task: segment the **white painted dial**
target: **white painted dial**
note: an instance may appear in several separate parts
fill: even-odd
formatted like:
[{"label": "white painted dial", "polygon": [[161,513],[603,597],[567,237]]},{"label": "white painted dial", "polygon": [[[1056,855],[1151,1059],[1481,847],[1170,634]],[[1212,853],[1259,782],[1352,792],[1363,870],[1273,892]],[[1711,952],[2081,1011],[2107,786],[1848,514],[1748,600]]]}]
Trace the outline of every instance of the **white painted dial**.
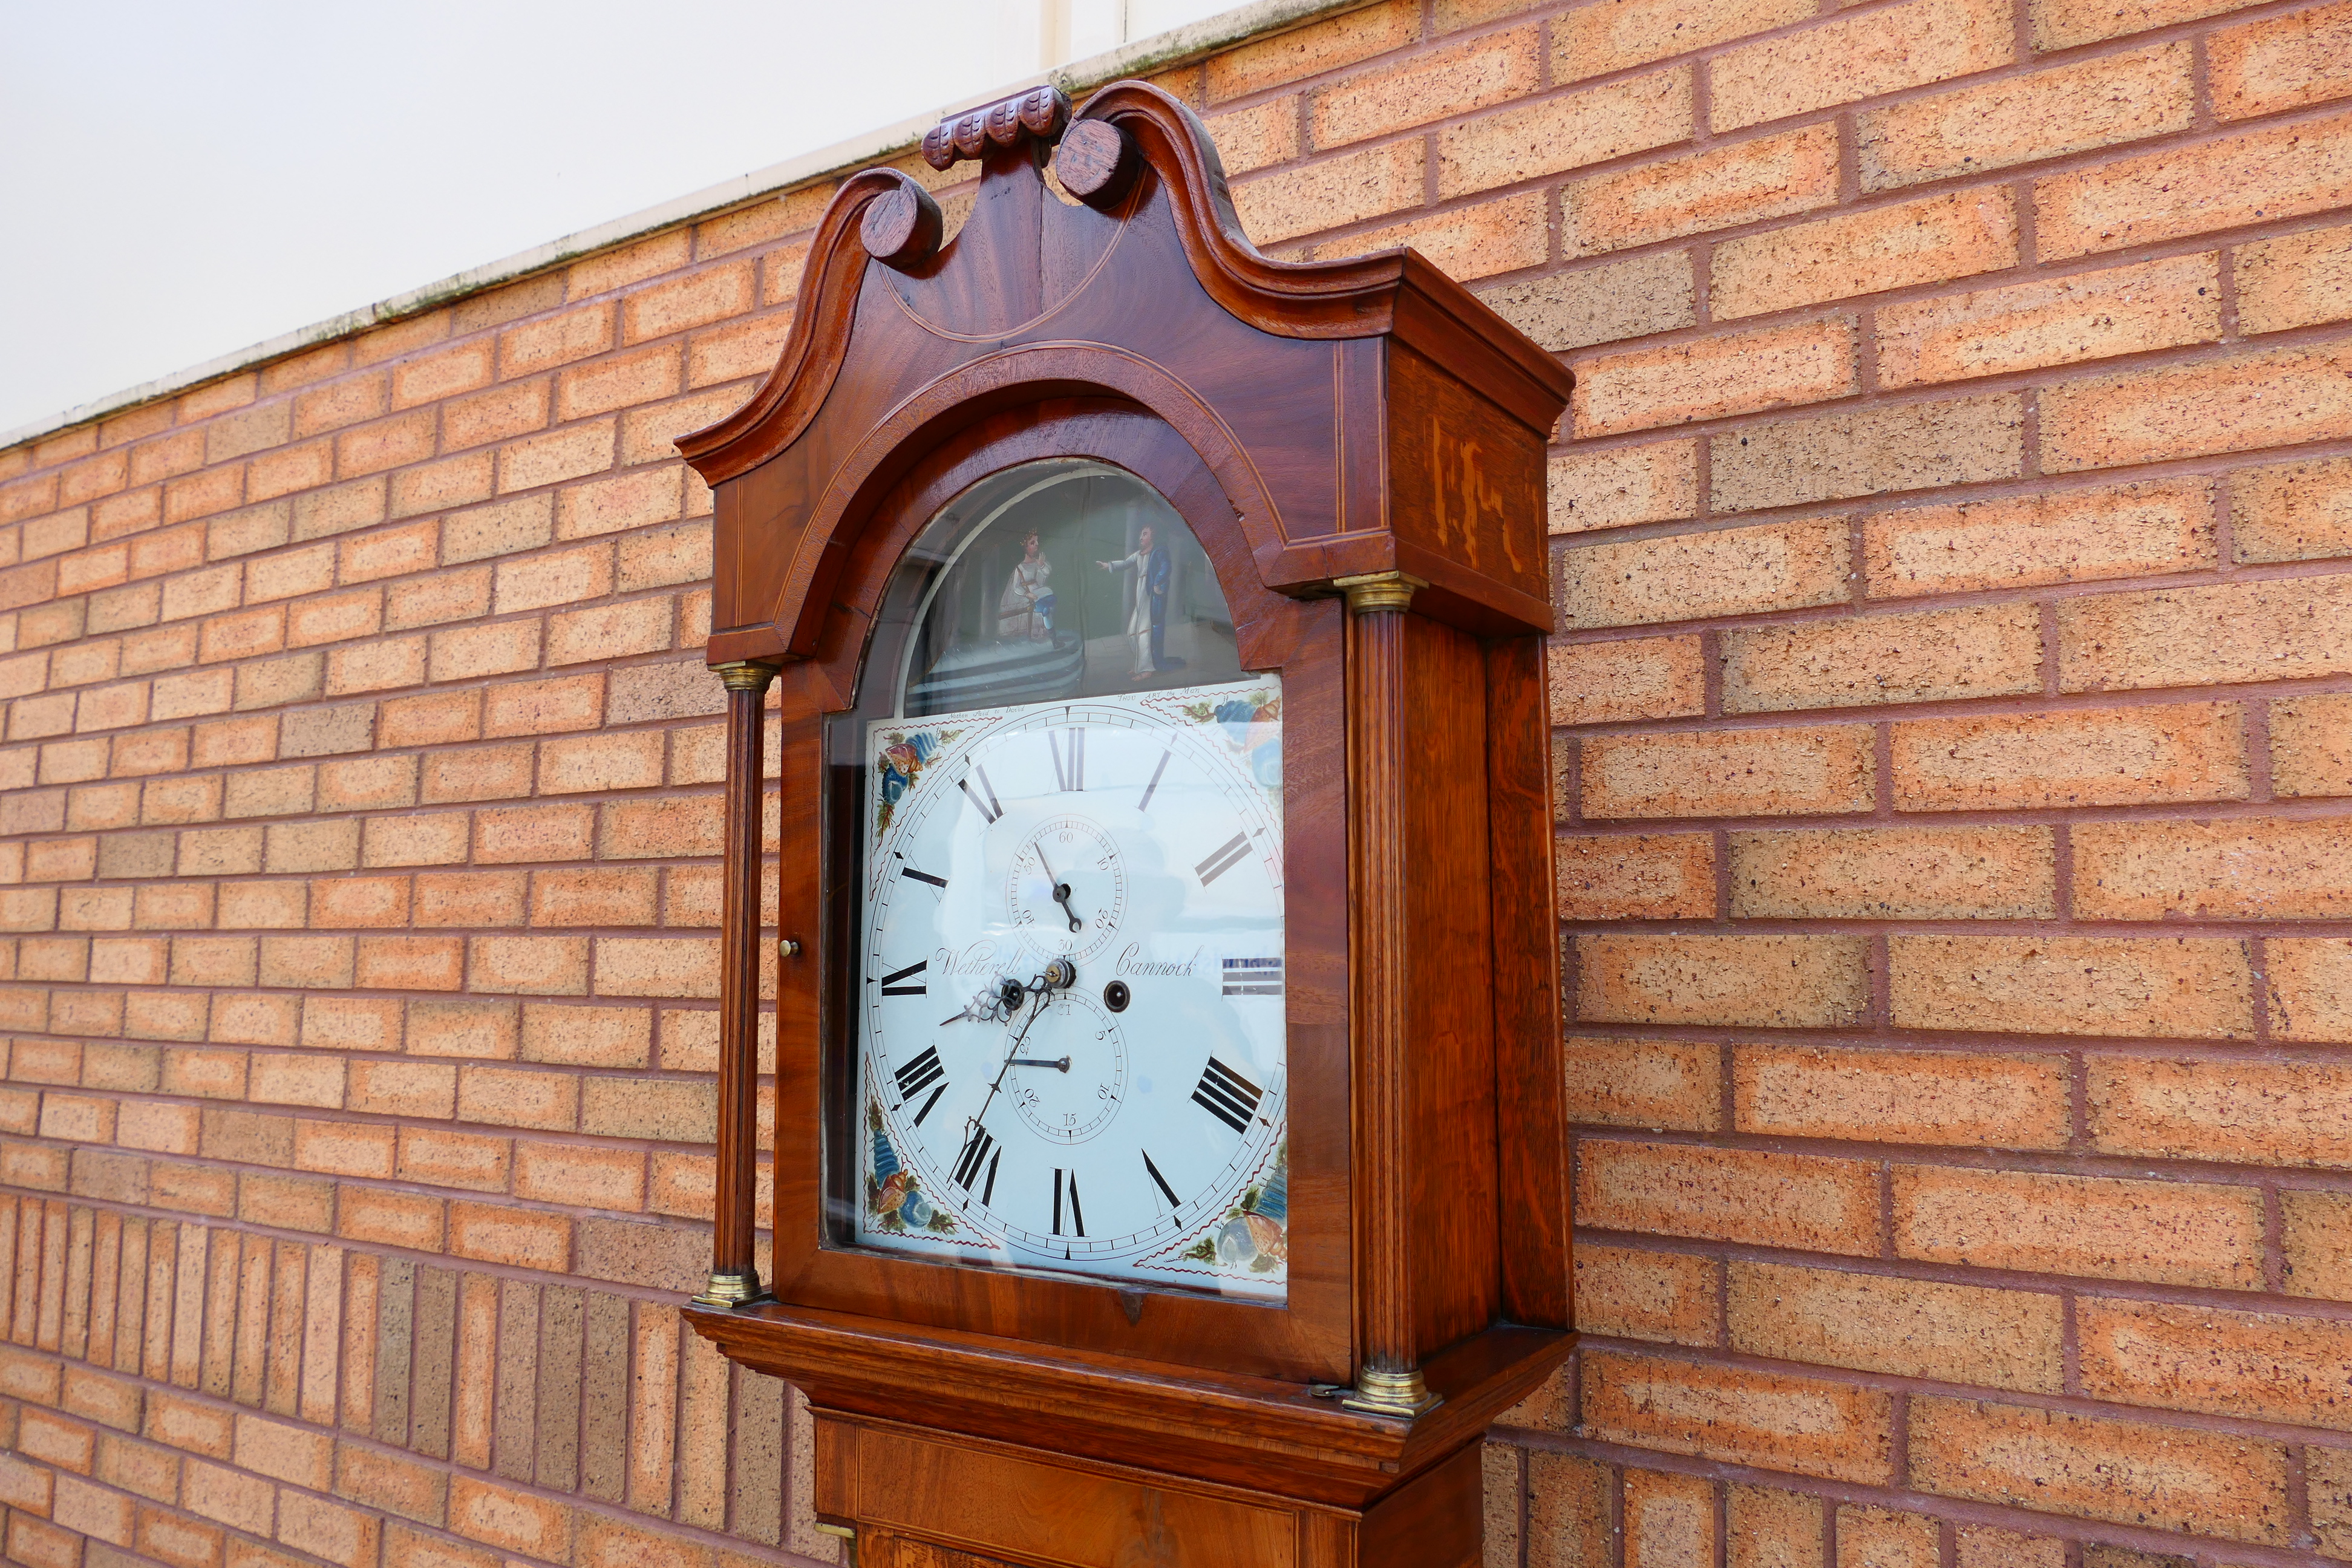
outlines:
[{"label": "white painted dial", "polygon": [[876,723],[868,733],[861,969],[857,985],[859,1242],[922,1257],[1280,1299],[1286,1284],[1287,1200],[1279,683],[1266,677],[1223,685]]}]

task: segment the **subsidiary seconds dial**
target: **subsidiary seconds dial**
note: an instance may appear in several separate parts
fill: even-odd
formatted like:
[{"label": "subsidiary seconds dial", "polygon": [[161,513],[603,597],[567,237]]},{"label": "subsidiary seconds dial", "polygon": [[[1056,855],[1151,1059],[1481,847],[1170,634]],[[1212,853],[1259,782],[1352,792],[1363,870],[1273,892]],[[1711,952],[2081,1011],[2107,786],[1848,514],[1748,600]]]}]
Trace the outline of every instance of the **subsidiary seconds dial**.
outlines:
[{"label": "subsidiary seconds dial", "polygon": [[1043,957],[1068,956],[1082,963],[1100,957],[1117,935],[1127,907],[1128,879],[1118,849],[1108,830],[1086,816],[1065,813],[1053,816],[1027,834],[1014,849],[1006,890],[1008,919],[1030,948]]}]

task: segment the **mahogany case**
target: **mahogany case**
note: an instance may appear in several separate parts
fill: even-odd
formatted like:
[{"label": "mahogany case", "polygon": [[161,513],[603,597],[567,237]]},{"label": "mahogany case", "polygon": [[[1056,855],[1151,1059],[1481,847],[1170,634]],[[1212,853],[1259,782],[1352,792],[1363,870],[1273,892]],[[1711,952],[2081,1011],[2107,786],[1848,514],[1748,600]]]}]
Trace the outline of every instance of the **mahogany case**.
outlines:
[{"label": "mahogany case", "polygon": [[[950,1562],[888,1542],[969,1544],[1023,1562],[1095,1561],[1091,1547],[971,1535],[896,1493],[886,1521],[856,1456],[870,1449],[901,1467],[956,1454],[1015,1491],[1049,1473],[1203,1508],[1234,1488],[1295,1522],[1221,1562],[1372,1563],[1362,1510],[1387,1507],[1396,1541],[1467,1526],[1469,1544],[1415,1561],[1476,1560],[1475,1437],[1566,1356],[1571,1318],[1542,635],[1552,627],[1544,509],[1544,447],[1570,391],[1566,370],[1413,251],[1305,265],[1265,258],[1240,234],[1213,149],[1190,110],[1153,87],[1128,81],[1097,92],[1076,120],[1034,93],[943,125],[929,151],[982,163],[977,203],[950,243],[922,187],[896,169],[866,170],[843,184],[814,236],[794,328],[773,374],[738,414],[679,444],[717,492],[712,665],[773,667],[782,690],[781,931],[799,950],[781,961],[758,939],[758,693],[730,707],[730,833],[721,1103],[749,1104],[758,990],[772,973],[778,1016],[772,1300],[688,1314],[730,1358],[802,1386],[819,1413],[819,1513],[872,1530],[869,1562]],[[902,551],[943,502],[988,472],[1048,457],[1090,457],[1131,470],[1167,496],[1201,541],[1230,605],[1244,666],[1283,675],[1292,1218],[1289,1299],[1279,1306],[944,1265],[829,1242],[821,1127],[855,951],[821,745],[825,717],[854,705],[873,618]],[[753,1151],[748,1112],[720,1118],[719,1268],[750,1268]],[[1411,1420],[1348,1408],[1333,1396],[1372,1369],[1420,1372],[1442,1403]]]}]

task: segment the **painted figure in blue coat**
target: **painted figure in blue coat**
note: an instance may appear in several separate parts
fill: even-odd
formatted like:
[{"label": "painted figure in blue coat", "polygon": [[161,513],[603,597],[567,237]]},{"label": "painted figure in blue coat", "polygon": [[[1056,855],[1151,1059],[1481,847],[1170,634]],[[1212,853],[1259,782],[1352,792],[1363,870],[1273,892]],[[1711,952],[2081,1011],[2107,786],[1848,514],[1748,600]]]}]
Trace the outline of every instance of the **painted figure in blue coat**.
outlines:
[{"label": "painted figure in blue coat", "polygon": [[1139,682],[1148,680],[1163,669],[1175,667],[1165,658],[1164,647],[1167,601],[1172,573],[1170,553],[1164,545],[1155,545],[1152,527],[1147,525],[1139,529],[1135,552],[1118,561],[1097,561],[1097,565],[1107,571],[1133,570],[1138,574],[1134,599],[1126,631],[1134,641],[1135,650],[1129,679]]}]

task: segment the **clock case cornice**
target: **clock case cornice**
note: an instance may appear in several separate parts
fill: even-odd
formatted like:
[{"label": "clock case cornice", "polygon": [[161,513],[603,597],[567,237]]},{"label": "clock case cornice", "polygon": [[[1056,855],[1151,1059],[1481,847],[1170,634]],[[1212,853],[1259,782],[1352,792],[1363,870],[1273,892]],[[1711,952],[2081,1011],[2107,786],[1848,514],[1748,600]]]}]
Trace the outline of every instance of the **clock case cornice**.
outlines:
[{"label": "clock case cornice", "polygon": [[[844,550],[912,458],[975,417],[1053,395],[1127,399],[1172,424],[1220,470],[1265,587],[1295,597],[1330,593],[1338,578],[1402,570],[1427,584],[1421,609],[1486,637],[1551,629],[1541,482],[1544,447],[1571,387],[1568,371],[1417,252],[1403,248],[1341,260],[1299,263],[1265,258],[1242,234],[1214,148],[1190,108],[1150,84],[1129,80],[1100,90],[1071,126],[1113,131],[1132,169],[1090,202],[1068,202],[1046,188],[1038,137],[982,142],[980,193],[961,232],[934,251],[938,210],[918,182],[895,168],[861,171],[840,186],[813,237],[793,325],[773,372],[738,412],[677,444],[717,496],[717,586],[710,661],[805,658],[817,651]],[[1423,450],[1465,397],[1482,405],[1483,450]],[[1287,397],[1268,407],[1258,359],[1281,357]],[[868,252],[877,226],[914,237],[888,260]],[[1308,357],[1328,362],[1318,374],[1294,374]],[[1310,405],[1295,388],[1321,383]]]},{"label": "clock case cornice", "polygon": [[[1073,202],[1047,188],[1042,165],[1067,107],[1016,99],[952,123],[983,169],[971,216],[943,247],[929,195],[897,169],[866,170],[842,184],[814,234],[793,328],[772,374],[737,414],[677,443],[716,493],[712,666],[782,675],[781,910],[796,969],[774,974],[759,951],[761,692],[730,690],[718,1284],[751,1275],[751,1089],[758,997],[772,977],[777,1028],[774,1300],[686,1314],[732,1359],[802,1386],[819,1413],[819,1514],[829,1512],[827,1455],[856,1422],[908,1424],[1289,1497],[1314,1508],[1361,1510],[1459,1470],[1465,1446],[1570,1353],[1568,1211],[1541,636],[1553,627],[1544,498],[1545,447],[1571,386],[1567,370],[1413,251],[1301,265],[1262,257],[1241,234],[1214,150],[1189,108],[1144,82],[1101,90],[1068,127],[1092,158],[1055,160]],[[1199,538],[1226,594],[1244,668],[1284,674],[1289,885],[1317,890],[1291,900],[1295,1258],[1288,1309],[849,1256],[816,1246],[818,1205],[797,1141],[813,1137],[820,996],[842,963],[817,850],[840,826],[820,784],[823,717],[854,706],[867,638],[893,562],[938,506],[993,468],[1059,454],[1122,465],[1167,494]],[[1443,1401],[1411,1421],[1311,1395],[1305,1379],[1371,1374],[1402,1356]],[[838,1266],[954,1275],[915,1300],[885,1284],[801,1289]],[[1471,1221],[1449,1235],[1444,1173],[1468,1163]],[[1290,1339],[1217,1333],[1236,1313],[1291,1319]],[[1015,1298],[1055,1305],[1011,1332],[975,1331]],[[1484,1108],[1460,1116],[1430,1087],[1468,1070]],[[1382,989],[1370,951],[1443,984]],[[1461,926],[1398,948],[1406,921]],[[1328,1102],[1319,1121],[1297,1102],[1307,1072]],[[1024,108],[1052,130],[1011,130]]]}]

